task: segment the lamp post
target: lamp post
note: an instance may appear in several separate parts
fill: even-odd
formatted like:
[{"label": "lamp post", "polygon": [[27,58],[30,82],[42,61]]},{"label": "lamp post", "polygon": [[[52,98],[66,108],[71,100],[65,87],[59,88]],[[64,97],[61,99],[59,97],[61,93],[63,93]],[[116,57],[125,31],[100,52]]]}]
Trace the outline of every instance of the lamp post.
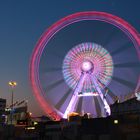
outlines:
[{"label": "lamp post", "polygon": [[11,88],[12,95],[11,96],[11,108],[10,119],[12,125],[13,122],[13,109],[14,95],[14,89],[17,85],[18,84],[14,81],[11,81],[8,83]]}]

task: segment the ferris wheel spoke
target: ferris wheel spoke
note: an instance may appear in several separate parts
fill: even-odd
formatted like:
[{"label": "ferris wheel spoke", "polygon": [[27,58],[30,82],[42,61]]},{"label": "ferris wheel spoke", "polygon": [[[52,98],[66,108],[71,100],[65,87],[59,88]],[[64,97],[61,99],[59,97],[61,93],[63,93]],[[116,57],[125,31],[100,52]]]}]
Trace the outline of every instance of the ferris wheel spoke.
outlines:
[{"label": "ferris wheel spoke", "polygon": [[135,96],[134,92],[133,92],[129,94],[124,96],[123,99],[123,101],[125,101],[135,97]]},{"label": "ferris wheel spoke", "polygon": [[127,87],[132,89],[133,90],[134,89],[136,84],[132,82],[119,78],[113,76],[112,79],[116,81],[116,82],[120,82],[119,83],[124,85],[127,86]]},{"label": "ferris wheel spoke", "polygon": [[[118,49],[112,52],[111,54],[112,54],[112,56],[117,55],[118,54],[128,50],[128,49],[133,48],[131,47],[132,45],[130,43],[128,43],[118,48]],[[131,46],[130,45],[131,45]]]},{"label": "ferris wheel spoke", "polygon": [[140,62],[127,62],[129,63],[124,63],[114,64],[114,67],[117,68],[130,68],[128,67],[132,68],[136,68],[136,67],[140,68]]},{"label": "ferris wheel spoke", "polygon": [[70,94],[70,92],[73,90],[69,89],[61,98],[55,106],[57,109],[60,109],[61,107],[64,103]]},{"label": "ferris wheel spoke", "polygon": [[80,97],[78,103],[77,102],[76,112],[81,113],[83,101],[83,97]]},{"label": "ferris wheel spoke", "polygon": [[96,110],[96,104],[94,99],[95,99],[94,95],[92,98],[92,104],[93,112],[90,114],[94,116],[92,117],[95,118],[97,117],[97,111],[96,113],[97,108]]},{"label": "ferris wheel spoke", "polygon": [[106,88],[108,89],[108,91],[107,95],[115,102],[116,98],[115,92],[114,94],[113,92],[110,88]]},{"label": "ferris wheel spoke", "polygon": [[45,74],[47,72],[54,72],[61,71],[63,69],[59,67],[54,68],[56,67],[52,68],[54,67],[50,68],[44,69]]},{"label": "ferris wheel spoke", "polygon": [[93,98],[95,102],[95,106],[97,114],[97,117],[100,117],[101,112],[101,108],[98,100],[98,97],[93,97]]},{"label": "ferris wheel spoke", "polygon": [[55,88],[64,82],[64,79],[61,79],[57,81],[46,87],[45,92],[49,92],[51,90]]},{"label": "ferris wheel spoke", "polygon": [[63,59],[63,56],[59,54],[58,53],[53,51],[53,52],[48,53],[51,55],[49,56],[54,56],[60,59]]},{"label": "ferris wheel spoke", "polygon": [[99,95],[97,98],[98,102],[99,100],[100,112],[100,116],[102,117],[106,117],[111,115],[111,110],[109,105],[106,99],[105,100],[105,97],[103,101]]},{"label": "ferris wheel spoke", "polygon": [[104,46],[108,47],[108,44],[112,41],[110,40],[114,40],[112,39],[116,36],[115,35],[117,32],[113,30],[108,36],[105,41]]}]

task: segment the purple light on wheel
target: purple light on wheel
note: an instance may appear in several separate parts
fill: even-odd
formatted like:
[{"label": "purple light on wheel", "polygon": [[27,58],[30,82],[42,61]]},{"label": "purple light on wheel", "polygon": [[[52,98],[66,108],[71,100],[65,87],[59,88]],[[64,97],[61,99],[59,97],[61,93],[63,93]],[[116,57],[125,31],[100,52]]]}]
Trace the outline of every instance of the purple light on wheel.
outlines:
[{"label": "purple light on wheel", "polygon": [[[63,72],[64,78],[66,82],[70,88],[75,89],[80,79],[81,73],[82,71],[86,72],[90,72],[93,77],[96,77],[98,84],[102,89],[108,85],[110,83],[112,74],[113,74],[113,63],[112,58],[108,51],[101,46],[97,44],[93,43],[83,43],[81,44],[80,44],[71,49],[67,54],[63,62]],[[84,83],[82,90],[82,92],[95,92],[95,86],[91,78],[87,76]]]}]

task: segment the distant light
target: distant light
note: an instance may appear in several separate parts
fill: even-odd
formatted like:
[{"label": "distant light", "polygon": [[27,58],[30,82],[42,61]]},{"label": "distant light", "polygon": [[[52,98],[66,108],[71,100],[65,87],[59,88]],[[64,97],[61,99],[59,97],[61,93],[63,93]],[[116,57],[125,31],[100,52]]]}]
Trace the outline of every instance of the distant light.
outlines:
[{"label": "distant light", "polygon": [[114,124],[118,124],[119,123],[118,120],[114,120]]},{"label": "distant light", "polygon": [[5,111],[11,111],[11,108],[5,108]]},{"label": "distant light", "polygon": [[29,112],[30,117],[32,114],[32,112]]},{"label": "distant light", "polygon": [[28,127],[24,129],[30,130],[34,130],[36,128],[34,127]]},{"label": "distant light", "polygon": [[6,115],[4,114],[2,114],[2,117],[6,117]]},{"label": "distant light", "polygon": [[35,121],[34,124],[35,125],[37,125],[39,123]]},{"label": "distant light", "polygon": [[28,100],[25,100],[26,103],[28,103]]}]

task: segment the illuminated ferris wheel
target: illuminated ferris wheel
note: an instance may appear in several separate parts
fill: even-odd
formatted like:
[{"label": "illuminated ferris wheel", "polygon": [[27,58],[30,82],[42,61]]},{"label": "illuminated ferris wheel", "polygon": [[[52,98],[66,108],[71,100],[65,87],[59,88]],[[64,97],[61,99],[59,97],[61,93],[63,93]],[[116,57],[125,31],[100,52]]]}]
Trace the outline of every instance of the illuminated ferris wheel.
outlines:
[{"label": "illuminated ferris wheel", "polygon": [[72,112],[78,112],[79,114],[86,113],[90,113],[91,117],[95,118],[98,117],[105,117],[111,114],[110,108],[110,104],[113,104],[117,97],[122,102],[135,96],[135,92],[139,90],[140,86],[140,47],[140,39],[136,30],[124,20],[110,14],[101,12],[81,12],[66,17],[58,21],[45,31],[37,43],[32,55],[30,66],[30,77],[33,90],[35,96],[40,105],[48,116],[55,120],[59,120],[61,118],[67,118],[68,114]]}]

